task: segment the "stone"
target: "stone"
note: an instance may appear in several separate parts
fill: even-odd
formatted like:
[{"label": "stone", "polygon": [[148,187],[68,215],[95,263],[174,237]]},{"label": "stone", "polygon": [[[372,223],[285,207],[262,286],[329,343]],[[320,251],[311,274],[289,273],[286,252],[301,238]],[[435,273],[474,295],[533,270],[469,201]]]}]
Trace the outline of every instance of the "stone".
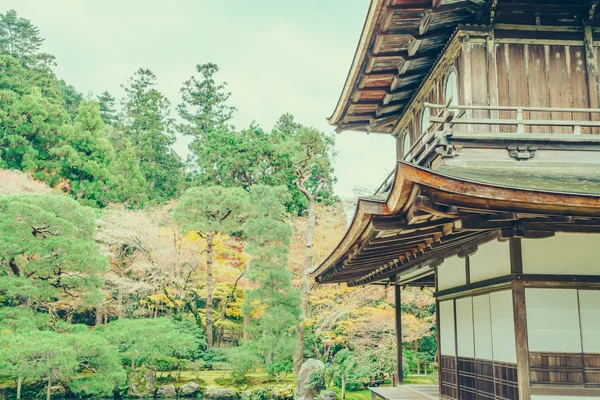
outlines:
[{"label": "stone", "polygon": [[309,383],[312,372],[318,372],[324,370],[325,366],[323,362],[315,359],[307,359],[302,365],[300,371],[298,375],[297,387],[294,396],[294,400],[313,400],[317,398],[318,392],[318,388],[309,387]]},{"label": "stone", "polygon": [[181,391],[180,392],[182,396],[187,397],[192,397],[199,393],[201,389],[200,385],[192,381],[185,384],[181,387]]},{"label": "stone", "polygon": [[177,395],[177,393],[174,385],[166,385],[164,386],[160,386],[157,391],[156,395],[158,397],[175,398]]},{"label": "stone", "polygon": [[319,400],[336,400],[337,396],[336,392],[331,390],[327,390],[322,392],[318,395]]},{"label": "stone", "polygon": [[148,397],[153,397],[155,393],[155,388],[156,384],[155,375],[153,371],[145,368],[141,368],[131,372],[129,378],[129,382],[128,395],[131,397],[141,398]]},{"label": "stone", "polygon": [[213,400],[237,400],[239,396],[237,392],[231,389],[217,389],[212,392],[209,397]]}]

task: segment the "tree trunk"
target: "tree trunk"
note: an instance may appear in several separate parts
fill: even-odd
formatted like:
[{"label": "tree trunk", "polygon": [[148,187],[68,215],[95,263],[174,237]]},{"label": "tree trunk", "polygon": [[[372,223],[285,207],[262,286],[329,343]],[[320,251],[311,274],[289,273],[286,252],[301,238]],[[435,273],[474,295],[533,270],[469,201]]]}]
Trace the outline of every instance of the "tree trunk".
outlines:
[{"label": "tree trunk", "polygon": [[95,321],[95,326],[98,326],[102,324],[102,308],[101,306],[97,306],[96,308]]},{"label": "tree trunk", "polygon": [[341,392],[341,396],[342,400],[345,400],[346,396],[346,380],[345,373],[342,374]]},{"label": "tree trunk", "polygon": [[119,288],[117,294],[117,313],[118,319],[122,319],[123,317],[123,297],[121,288]]},{"label": "tree trunk", "polygon": [[294,359],[294,372],[297,373],[299,372],[303,362],[305,343],[305,320],[307,316],[309,303],[310,281],[308,276],[308,272],[312,267],[313,261],[314,233],[316,225],[316,208],[315,197],[309,194],[305,193],[308,201],[308,218],[306,232],[305,255],[305,260],[302,273],[301,303],[300,316],[300,324],[298,330],[298,347]]},{"label": "tree trunk", "polygon": [[207,295],[206,318],[206,326],[207,348],[212,348],[214,343],[213,336],[213,276],[214,242],[215,234],[209,234],[207,237]]},{"label": "tree trunk", "polygon": [[249,326],[250,322],[250,315],[245,315],[243,321],[243,340],[245,341],[249,340],[249,335],[247,331],[247,327]]},{"label": "tree trunk", "polygon": [[47,391],[46,400],[51,400],[51,376],[49,373],[48,380]]},{"label": "tree trunk", "polygon": [[20,376],[19,375],[17,382],[17,394],[16,396],[17,400],[20,400],[21,398],[21,392],[23,380],[24,379]]},{"label": "tree trunk", "polygon": [[135,359],[133,356],[131,359],[131,370],[134,371],[135,369]]}]

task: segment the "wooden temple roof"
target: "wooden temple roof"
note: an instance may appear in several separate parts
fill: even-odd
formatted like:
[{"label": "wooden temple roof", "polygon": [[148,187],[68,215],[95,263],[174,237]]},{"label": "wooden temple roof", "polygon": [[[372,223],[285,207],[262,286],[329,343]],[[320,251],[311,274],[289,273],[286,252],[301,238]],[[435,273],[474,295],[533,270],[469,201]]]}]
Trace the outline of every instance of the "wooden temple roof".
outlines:
[{"label": "wooden temple roof", "polygon": [[[431,279],[422,273],[423,267],[439,265],[446,258],[456,255],[468,255],[479,246],[492,240],[515,237],[541,238],[552,236],[556,232],[600,232],[600,173],[592,169],[585,174],[579,169],[577,175],[561,174],[550,171],[521,169],[519,173],[533,178],[520,180],[517,187],[509,174],[495,174],[492,168],[474,178],[467,178],[457,166],[443,174],[400,161],[385,192],[372,197],[360,199],[351,226],[339,245],[323,263],[311,274],[320,283],[347,283],[351,286],[388,281],[393,275],[399,281],[413,276],[417,286],[431,285]],[[550,191],[538,188],[537,183],[552,180],[556,190]],[[430,275],[434,270],[426,269]]]},{"label": "wooden temple roof", "polygon": [[419,87],[428,74],[456,29],[465,24],[471,25],[469,29],[478,29],[473,24],[491,24],[495,23],[514,24],[580,25],[583,20],[595,23],[598,17],[595,12],[599,1],[581,0],[562,0],[544,1],[522,0],[372,0],[352,64],[340,98],[332,116],[328,119],[329,123],[336,126],[338,131],[350,130],[380,133],[391,133]]}]

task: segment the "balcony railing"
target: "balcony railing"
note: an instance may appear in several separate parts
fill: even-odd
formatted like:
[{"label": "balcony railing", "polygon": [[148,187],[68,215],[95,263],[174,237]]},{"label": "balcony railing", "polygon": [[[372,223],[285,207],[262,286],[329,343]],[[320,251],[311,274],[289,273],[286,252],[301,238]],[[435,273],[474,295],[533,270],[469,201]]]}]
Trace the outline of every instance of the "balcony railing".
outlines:
[{"label": "balcony railing", "polygon": [[[440,134],[449,135],[456,133],[509,133],[525,135],[529,133],[552,133],[554,137],[566,140],[573,135],[579,135],[589,133],[600,133],[600,109],[506,106],[454,105],[451,98],[447,104],[424,103],[423,108],[438,111],[429,117],[429,127],[415,142],[404,158],[407,161],[418,163],[424,158],[423,153],[435,145],[434,141]],[[570,116],[572,119],[564,119]]]}]

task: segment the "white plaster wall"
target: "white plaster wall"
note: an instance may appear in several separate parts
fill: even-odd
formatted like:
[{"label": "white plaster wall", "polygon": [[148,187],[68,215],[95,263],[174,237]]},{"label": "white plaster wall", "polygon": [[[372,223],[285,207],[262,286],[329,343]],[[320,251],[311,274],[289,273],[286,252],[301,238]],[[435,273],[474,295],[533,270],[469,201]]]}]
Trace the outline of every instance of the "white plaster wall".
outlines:
[{"label": "white plaster wall", "polygon": [[600,291],[596,290],[579,290],[579,300],[583,345],[583,349],[585,353],[600,353]]},{"label": "white plaster wall", "polygon": [[456,356],[455,340],[454,317],[454,300],[439,302],[440,324],[440,338],[441,342],[440,351],[442,355],[451,356]]},{"label": "white plaster wall", "polygon": [[476,358],[486,360],[493,360],[492,330],[491,321],[490,296],[486,294],[487,295],[476,296],[472,298],[473,304],[474,330],[475,352]]},{"label": "white plaster wall", "polygon": [[526,304],[529,350],[535,352],[581,352],[581,344],[577,293],[577,289],[539,289],[527,288],[525,292]]},{"label": "white plaster wall", "polygon": [[512,294],[512,290],[490,293],[491,320],[492,322],[492,343],[494,360],[504,362],[516,363],[516,353],[514,324]]},{"label": "white plaster wall", "polygon": [[468,357],[473,358],[475,357],[474,346],[474,339],[473,335],[474,331],[473,326],[473,308],[472,297],[460,299],[456,299],[456,313],[457,333],[458,355],[460,357]]},{"label": "white plaster wall", "polygon": [[596,234],[562,233],[557,233],[554,237],[543,239],[522,239],[523,269],[525,274],[560,274],[583,275],[600,275],[600,235]]},{"label": "white plaster wall", "polygon": [[466,284],[466,264],[464,259],[455,256],[445,260],[443,264],[438,269],[438,290],[443,290],[461,286]]},{"label": "white plaster wall", "polygon": [[479,247],[476,253],[470,257],[470,278],[471,282],[476,282],[485,280],[510,274],[510,257],[509,242],[492,241]]}]

